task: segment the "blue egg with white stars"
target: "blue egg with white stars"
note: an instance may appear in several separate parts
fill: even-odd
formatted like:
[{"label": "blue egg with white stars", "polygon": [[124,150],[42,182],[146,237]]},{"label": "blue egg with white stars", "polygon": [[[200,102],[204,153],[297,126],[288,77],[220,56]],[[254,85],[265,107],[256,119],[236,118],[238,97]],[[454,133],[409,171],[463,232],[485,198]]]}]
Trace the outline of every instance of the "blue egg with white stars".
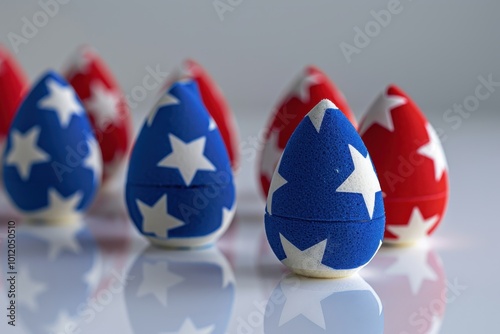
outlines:
[{"label": "blue egg with white stars", "polygon": [[156,245],[178,248],[189,248],[209,245],[216,241],[225,231],[232,220],[236,209],[233,176],[227,152],[218,129],[202,102],[197,86],[193,81],[182,80],[173,84],[149,114],[141,130],[133,149],[129,165],[126,187],[126,200],[129,213],[138,230]]},{"label": "blue egg with white stars", "polygon": [[60,75],[49,71],[35,84],[21,105],[10,128],[3,157],[3,178],[6,190],[13,204],[30,220],[53,221],[68,221],[77,219],[91,204],[100,184],[102,169],[101,153],[83,106],[73,89]]},{"label": "blue egg with white stars", "polygon": [[273,176],[267,200],[265,219],[266,234],[271,247],[279,260],[297,274],[311,277],[332,278],[349,276],[355,273],[369,262],[377,252],[382,243],[385,223],[385,215],[382,194],[377,175],[367,150],[359,135],[351,124],[334,104],[328,100],[321,100],[299,124],[287,144]]}]

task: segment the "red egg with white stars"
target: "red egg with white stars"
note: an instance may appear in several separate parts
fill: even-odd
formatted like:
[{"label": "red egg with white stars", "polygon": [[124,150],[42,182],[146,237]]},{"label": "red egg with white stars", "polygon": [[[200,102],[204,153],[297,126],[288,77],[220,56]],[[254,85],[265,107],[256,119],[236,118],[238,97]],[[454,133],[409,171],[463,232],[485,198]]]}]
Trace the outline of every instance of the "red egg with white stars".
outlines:
[{"label": "red egg with white stars", "polygon": [[398,87],[391,85],[376,99],[360,123],[359,132],[367,147],[377,171],[383,193],[386,213],[386,226],[384,241],[389,243],[404,244],[411,244],[433,233],[442,220],[446,209],[449,195],[448,170],[446,159],[439,137],[434,129],[415,103]]},{"label": "red egg with white stars", "polygon": [[28,84],[25,74],[13,56],[4,47],[0,46],[0,141],[3,142],[7,134],[12,120],[25,94]]},{"label": "red egg with white stars", "polygon": [[128,156],[133,134],[128,106],[124,96],[115,79],[106,65],[93,49],[84,46],[78,51],[76,56],[70,64],[65,74],[66,79],[74,88],[87,110],[93,128],[101,149],[103,161],[103,186],[117,174]]},{"label": "red egg with white stars", "polygon": [[275,168],[288,141],[297,126],[307,113],[311,110],[323,99],[328,99],[334,103],[343,113],[356,128],[357,122],[343,94],[323,72],[318,68],[314,66],[308,66],[295,80],[285,96],[278,105],[266,128],[264,144],[260,156],[259,165],[259,175],[262,193],[266,198]]},{"label": "red egg with white stars", "polygon": [[229,106],[219,87],[202,66],[193,60],[189,59],[184,62],[184,66],[183,70],[185,75],[192,79],[197,83],[200,94],[204,104],[211,116],[215,122],[214,126],[217,126],[222,136],[229,156],[232,169],[234,170],[238,169],[239,161],[240,157],[237,125]]}]

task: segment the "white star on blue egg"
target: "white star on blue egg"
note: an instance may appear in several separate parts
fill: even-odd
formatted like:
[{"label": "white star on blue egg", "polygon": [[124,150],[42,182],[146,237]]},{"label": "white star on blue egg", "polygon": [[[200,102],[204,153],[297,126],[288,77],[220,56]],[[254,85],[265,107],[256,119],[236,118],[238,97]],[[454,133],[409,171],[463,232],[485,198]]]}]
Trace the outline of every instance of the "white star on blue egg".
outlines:
[{"label": "white star on blue egg", "polygon": [[71,121],[72,116],[75,115],[79,116],[83,114],[84,110],[77,98],[76,94],[71,87],[62,85],[56,81],[51,79],[47,83],[47,88],[49,91],[48,95],[41,99],[38,103],[38,107],[41,109],[50,110],[56,113],[62,128],[67,128]]},{"label": "white star on blue egg", "polygon": [[45,163],[50,161],[50,155],[37,145],[41,130],[40,126],[34,126],[23,134],[16,129],[12,129],[11,135],[12,137],[12,147],[6,158],[6,165],[15,165],[21,178],[26,181],[30,178],[32,166],[35,164]]},{"label": "white star on blue egg", "polygon": [[[183,221],[173,216],[168,213],[167,195],[165,194],[154,204],[150,206],[138,199],[136,201],[142,216],[143,216],[143,223],[142,228],[145,233],[154,233],[156,237],[168,238],[168,231],[184,225]],[[157,218],[161,217],[161,219]]]},{"label": "white star on blue egg", "polygon": [[84,109],[73,88],[54,72],[47,72],[33,86],[19,107],[9,131],[3,163],[3,174],[5,189],[13,203],[21,213],[29,219],[47,221],[65,221],[78,219],[81,213],[88,208],[96,193],[102,174],[102,161],[101,152]]},{"label": "white star on blue egg", "polygon": [[407,99],[403,97],[395,95],[388,95],[387,92],[383,92],[377,99],[373,104],[370,110],[374,110],[374,112],[368,113],[362,121],[359,128],[359,133],[362,135],[374,124],[376,123],[385,128],[389,131],[393,132],[395,130],[393,121],[392,116],[392,110],[397,108],[408,103]]},{"label": "white star on blue egg", "polygon": [[68,196],[64,196],[58,191],[54,188],[50,188],[48,191],[48,202],[46,206],[38,210],[32,212],[26,213],[26,217],[52,219],[56,217],[60,216],[64,218],[75,218],[78,212],[77,208],[81,202],[84,195],[82,191],[77,191],[72,194]]},{"label": "white star on blue egg", "polygon": [[272,206],[274,194],[278,189],[285,185],[288,181],[285,179],[283,177],[279,172],[279,168],[281,163],[281,158],[280,158],[274,172],[274,176],[273,176],[268,194],[267,201],[267,212],[272,215]]},{"label": "white star on blue egg", "polygon": [[319,102],[298,125],[287,144],[274,173],[268,195],[265,219],[266,232],[270,245],[280,261],[297,274],[312,277],[343,277],[352,275],[368,263],[380,247],[383,235],[385,219],[380,198],[377,193],[381,191],[380,184],[369,155],[361,139],[350,122],[332,102],[326,99]]},{"label": "white star on blue egg", "polygon": [[[127,193],[126,197],[130,215],[138,229],[154,244],[170,247],[196,247],[208,245],[219,237],[227,228],[234,214],[235,202],[235,193],[232,173],[223,140],[215,123],[204,106],[195,82],[191,80],[175,81],[158,102],[145,121],[131,155],[126,187]],[[198,205],[201,200],[203,205]]]},{"label": "white star on blue egg", "polygon": [[355,148],[349,144],[349,149],[354,166],[354,171],[349,176],[336,190],[337,192],[354,193],[361,194],[367,209],[370,218],[372,218],[375,206],[376,193],[381,191],[381,188],[370,158],[368,153],[366,157],[365,157]]},{"label": "white star on blue egg", "polygon": [[195,176],[198,171],[215,171],[216,169],[212,163],[204,154],[206,142],[206,137],[201,137],[188,143],[184,142],[173,134],[169,134],[169,138],[173,151],[161,160],[158,164],[159,167],[166,167],[178,169],[186,185],[190,186]]}]

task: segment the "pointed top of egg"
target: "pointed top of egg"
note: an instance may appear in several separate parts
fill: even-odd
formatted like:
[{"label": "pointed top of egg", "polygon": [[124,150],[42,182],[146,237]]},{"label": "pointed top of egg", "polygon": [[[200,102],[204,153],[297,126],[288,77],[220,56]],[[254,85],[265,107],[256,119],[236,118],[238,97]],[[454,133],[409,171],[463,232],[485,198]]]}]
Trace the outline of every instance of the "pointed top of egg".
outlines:
[{"label": "pointed top of egg", "polygon": [[196,81],[202,99],[204,104],[214,121],[214,126],[218,127],[225,144],[230,160],[232,166],[235,171],[238,167],[240,157],[238,133],[237,125],[230,107],[224,95],[218,85],[205,69],[197,62],[191,59],[187,59],[184,63],[183,70],[184,75],[189,77]]},{"label": "pointed top of egg", "polygon": [[287,143],[273,177],[268,197],[268,213],[282,217],[304,220],[339,222],[361,222],[382,217],[384,212],[379,182],[366,148],[353,126],[340,110],[330,100],[321,100],[299,124]]},{"label": "pointed top of egg", "polygon": [[211,127],[210,117],[199,95],[196,84],[192,81],[180,81],[173,84],[165,95],[163,95],[147,117],[135,144],[131,157],[128,175],[128,183],[134,185],[152,185],[170,187],[189,187],[232,182],[232,175],[226,150],[218,129]]},{"label": "pointed top of egg", "polygon": [[360,135],[364,135],[369,129],[374,127],[374,126],[383,128],[387,131],[392,132],[398,127],[395,123],[400,123],[409,122],[416,125],[415,127],[427,124],[426,118],[414,101],[404,91],[394,84],[391,84],[380,94],[370,106],[360,122],[359,131]]}]

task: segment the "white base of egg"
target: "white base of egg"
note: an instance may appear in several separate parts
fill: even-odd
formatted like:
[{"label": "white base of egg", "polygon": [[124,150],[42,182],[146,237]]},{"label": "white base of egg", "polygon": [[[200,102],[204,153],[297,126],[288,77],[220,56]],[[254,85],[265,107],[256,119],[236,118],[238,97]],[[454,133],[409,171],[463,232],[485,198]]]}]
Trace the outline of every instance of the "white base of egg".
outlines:
[{"label": "white base of egg", "polygon": [[59,226],[72,225],[81,221],[82,219],[82,214],[78,213],[67,214],[59,215],[50,215],[28,214],[24,213],[23,216],[26,222],[33,224],[39,224],[39,223],[43,224]]},{"label": "white base of egg", "polygon": [[391,247],[411,247],[415,245],[428,239],[428,235],[421,235],[423,236],[416,237],[409,240],[401,241],[397,239],[393,239],[385,238],[384,237],[383,244],[388,246]]},{"label": "white base of egg", "polygon": [[75,223],[81,221],[83,213],[79,211],[69,211],[65,208],[58,207],[57,205],[53,205],[47,208],[40,210],[27,212],[18,207],[9,197],[9,201],[22,215],[24,220],[29,223],[38,224],[38,223],[50,225],[70,225]]},{"label": "white base of egg", "polygon": [[342,278],[352,276],[356,274],[362,267],[346,270],[309,270],[287,267],[296,274],[299,275],[312,278],[323,278],[327,279],[336,278]]},{"label": "white base of egg", "polygon": [[382,245],[382,241],[381,240],[377,249],[371,258],[364,264],[356,268],[348,269],[336,269],[326,266],[322,264],[315,264],[313,259],[311,263],[312,265],[308,268],[304,268],[304,258],[301,257],[297,258],[287,258],[281,261],[284,265],[288,267],[291,271],[298,275],[313,278],[334,279],[347,277],[355,275],[358,271],[365,267],[373,258],[377,253]]}]

